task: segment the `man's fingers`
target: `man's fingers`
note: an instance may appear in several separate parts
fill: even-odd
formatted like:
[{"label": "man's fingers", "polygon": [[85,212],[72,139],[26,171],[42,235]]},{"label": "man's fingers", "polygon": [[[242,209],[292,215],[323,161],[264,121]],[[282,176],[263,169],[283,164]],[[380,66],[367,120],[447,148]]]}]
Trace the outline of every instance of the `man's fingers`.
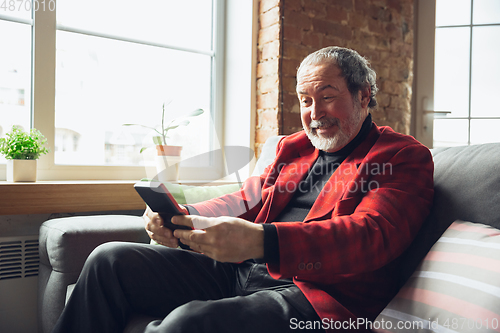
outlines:
[{"label": "man's fingers", "polygon": [[145,223],[145,228],[150,238],[159,244],[164,245],[170,247],[178,247],[178,242],[177,238],[173,237],[173,234],[171,230],[163,226],[163,220],[159,214],[151,211],[148,206],[143,216]]},{"label": "man's fingers", "polygon": [[194,243],[205,243],[204,239],[204,235],[207,233],[203,230],[190,230],[176,229],[173,234],[174,236],[175,237],[187,242]]},{"label": "man's fingers", "polygon": [[171,221],[173,224],[187,226],[193,228],[193,225],[192,220],[194,217],[195,216],[187,215],[176,215],[172,217]]},{"label": "man's fingers", "polygon": [[192,249],[201,253],[207,250],[208,245],[204,239],[206,232],[203,230],[188,230],[176,229],[173,234],[179,241],[188,246]]}]

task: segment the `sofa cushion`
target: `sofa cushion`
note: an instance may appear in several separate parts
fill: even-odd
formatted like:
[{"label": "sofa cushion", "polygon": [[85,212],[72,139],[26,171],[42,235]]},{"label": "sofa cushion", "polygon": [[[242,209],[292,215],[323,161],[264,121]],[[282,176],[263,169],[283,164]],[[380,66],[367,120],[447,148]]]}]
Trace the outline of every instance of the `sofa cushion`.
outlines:
[{"label": "sofa cushion", "polygon": [[434,202],[430,214],[424,223],[418,235],[401,260],[400,265],[400,286],[408,279],[429,250],[453,221],[460,219],[466,221],[477,221],[500,229],[500,174],[499,170],[500,158],[500,143],[432,149],[435,167],[434,178]]},{"label": "sofa cushion", "polygon": [[[401,290],[379,316],[373,326],[376,332],[444,332],[448,330],[457,332],[500,331],[500,230],[483,224],[455,221],[445,232],[436,243]],[[421,326],[416,328],[417,323]]]}]

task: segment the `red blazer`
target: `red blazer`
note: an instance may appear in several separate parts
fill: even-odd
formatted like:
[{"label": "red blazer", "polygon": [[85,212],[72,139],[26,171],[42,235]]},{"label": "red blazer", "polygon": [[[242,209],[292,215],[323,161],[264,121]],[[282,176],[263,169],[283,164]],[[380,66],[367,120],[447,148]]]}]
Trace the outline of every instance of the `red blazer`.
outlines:
[{"label": "red blazer", "polygon": [[[268,264],[269,273],[276,278],[293,278],[295,283],[303,292],[321,318],[326,330],[340,324],[334,322],[360,319],[373,320],[397,292],[397,278],[395,261],[410,244],[430,210],[433,196],[433,160],[428,149],[410,136],[400,134],[387,127],[378,127],[374,124],[366,139],[347,157],[330,178],[303,222],[275,222],[279,238],[280,264]],[[260,177],[249,177],[240,191],[198,204],[193,205],[203,216],[238,216],[256,223],[271,223],[289,202],[301,179],[305,177],[319,155],[303,131],[282,139],[278,145],[276,159]]]}]

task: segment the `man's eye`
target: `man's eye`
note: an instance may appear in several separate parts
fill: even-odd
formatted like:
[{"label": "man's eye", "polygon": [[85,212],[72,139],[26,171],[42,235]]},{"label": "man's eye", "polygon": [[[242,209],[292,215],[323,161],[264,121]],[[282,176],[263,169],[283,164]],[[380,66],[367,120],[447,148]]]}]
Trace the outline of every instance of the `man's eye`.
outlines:
[{"label": "man's eye", "polygon": [[326,96],[322,98],[326,101],[329,101],[333,99],[333,96]]}]

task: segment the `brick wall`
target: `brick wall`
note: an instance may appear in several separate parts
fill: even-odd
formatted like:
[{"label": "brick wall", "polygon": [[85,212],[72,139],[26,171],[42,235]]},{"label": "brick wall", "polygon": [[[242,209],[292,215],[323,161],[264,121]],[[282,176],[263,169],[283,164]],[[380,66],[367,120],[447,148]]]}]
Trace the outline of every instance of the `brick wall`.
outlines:
[{"label": "brick wall", "polygon": [[304,57],[315,50],[332,45],[347,47],[354,49],[369,60],[377,74],[377,82],[380,90],[377,96],[379,106],[372,113],[375,122],[379,125],[388,125],[398,132],[410,134],[411,100],[413,76],[413,0],[259,0],[259,23],[257,81],[256,149],[258,153],[262,144],[269,136],[279,134],[290,134],[302,129],[298,101],[295,93],[296,69]]}]

